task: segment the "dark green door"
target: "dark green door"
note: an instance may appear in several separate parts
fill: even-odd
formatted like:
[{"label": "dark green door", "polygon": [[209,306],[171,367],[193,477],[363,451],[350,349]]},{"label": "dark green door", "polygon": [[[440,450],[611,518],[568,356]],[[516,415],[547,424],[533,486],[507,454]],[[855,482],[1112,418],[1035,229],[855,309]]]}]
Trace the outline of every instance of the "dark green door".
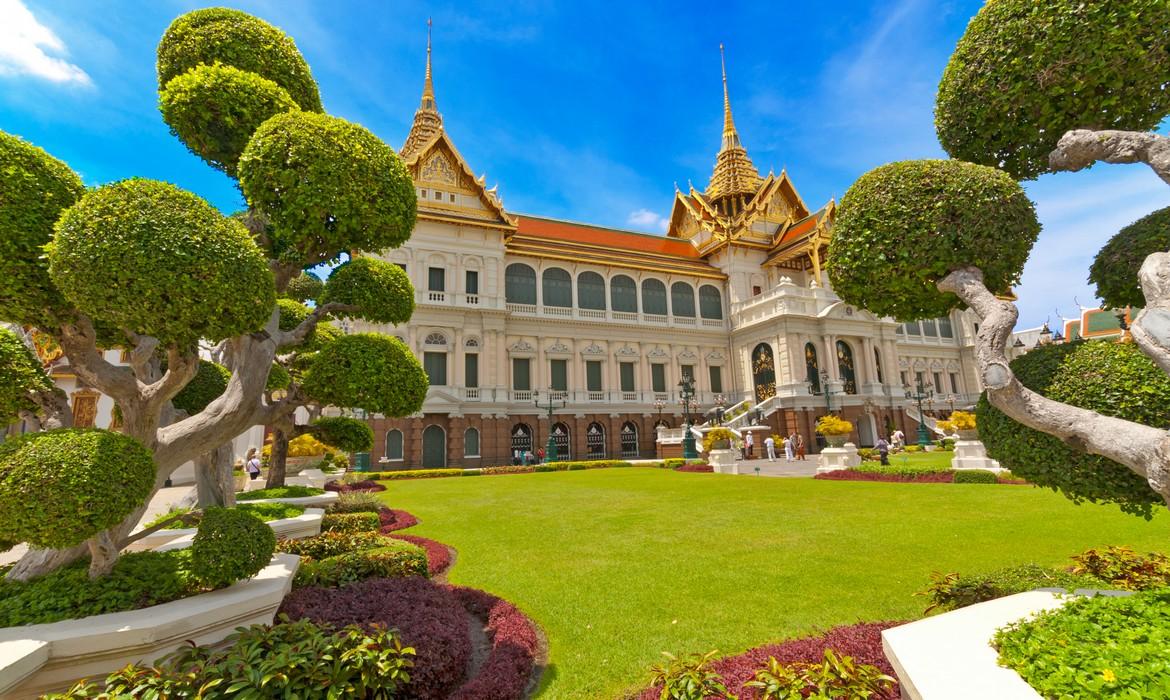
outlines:
[{"label": "dark green door", "polygon": [[446,464],[446,436],[442,428],[436,425],[431,425],[424,430],[422,438],[423,444],[423,468],[444,468]]}]

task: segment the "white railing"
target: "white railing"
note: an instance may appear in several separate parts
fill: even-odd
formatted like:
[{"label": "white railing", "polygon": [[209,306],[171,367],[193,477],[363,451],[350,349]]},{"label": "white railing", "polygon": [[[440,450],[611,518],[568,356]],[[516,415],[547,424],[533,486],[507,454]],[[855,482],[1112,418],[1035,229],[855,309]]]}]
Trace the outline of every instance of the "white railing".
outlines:
[{"label": "white railing", "polygon": [[513,401],[518,401],[527,402],[532,401],[532,390],[511,390],[511,397]]},{"label": "white railing", "polygon": [[638,401],[638,392],[629,392],[623,391],[621,394],[622,401],[631,402]]},{"label": "white railing", "polygon": [[477,387],[474,388],[470,387],[464,387],[462,391],[463,397],[465,400],[476,401],[480,401],[480,389]]},{"label": "white railing", "polygon": [[537,306],[533,304],[506,303],[506,310],[511,313],[534,315],[537,313]]},{"label": "white railing", "polygon": [[479,294],[465,294],[465,302],[469,305],[479,305]]},{"label": "white railing", "polygon": [[579,317],[583,318],[600,319],[604,320],[606,317],[606,312],[602,310],[578,309],[577,312]]},{"label": "white railing", "polygon": [[544,306],[543,310],[545,314],[553,316],[566,317],[572,317],[574,309],[570,307],[556,307]]},{"label": "white railing", "polygon": [[427,300],[430,302],[435,302],[440,303],[445,302],[446,298],[445,292],[441,291],[428,291],[427,296]]},{"label": "white railing", "polygon": [[[694,317],[680,317],[667,315],[565,307],[555,307],[532,304],[523,304],[510,302],[505,304],[506,311],[513,314],[542,316],[554,318],[572,318],[587,321],[600,321],[618,323],[683,327],[701,327],[705,329],[727,329],[728,321],[721,319],[698,319]],[[469,305],[475,305],[479,303],[476,295],[464,295]]]},{"label": "white railing", "polygon": [[675,325],[687,325],[691,326],[696,325],[696,320],[691,317],[679,317],[677,316],[673,318]]},{"label": "white railing", "polygon": [[569,391],[559,390],[551,390],[550,393],[552,400],[567,400],[569,395]]},{"label": "white railing", "polygon": [[598,392],[594,391],[587,391],[587,400],[591,402],[600,402],[606,400],[606,392],[602,391]]},{"label": "white railing", "polygon": [[669,317],[664,315],[644,314],[643,313],[642,318],[645,322],[664,325],[668,323]]},{"label": "white railing", "polygon": [[722,319],[702,319],[701,323],[704,327],[719,328],[724,328],[726,324],[726,321]]},{"label": "white railing", "polygon": [[635,322],[635,323],[639,321],[638,313],[634,312],[626,312],[612,311],[611,316],[612,320],[620,321]]}]

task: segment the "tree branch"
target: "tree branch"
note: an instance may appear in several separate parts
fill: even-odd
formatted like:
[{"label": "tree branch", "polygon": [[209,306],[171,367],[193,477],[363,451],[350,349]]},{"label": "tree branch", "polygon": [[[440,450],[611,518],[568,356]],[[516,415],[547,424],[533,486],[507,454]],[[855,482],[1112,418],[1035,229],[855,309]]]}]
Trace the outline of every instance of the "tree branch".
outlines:
[{"label": "tree branch", "polygon": [[124,549],[129,545],[163,529],[176,522],[181,522],[185,525],[190,525],[194,524],[198,516],[202,514],[202,511],[194,510],[185,513],[181,513],[161,521],[151,526],[122,539],[119,544],[119,549]]},{"label": "tree branch", "polygon": [[941,291],[956,293],[983,321],[976,338],[976,362],[990,402],[1010,417],[1029,427],[1054,436],[1076,448],[1123,464],[1146,479],[1170,504],[1170,433],[1160,429],[1078,408],[1046,398],[1026,388],[1016,379],[1009,366],[1006,354],[1007,343],[1018,316],[1017,308],[1010,302],[997,299],[984,285],[982,271],[972,266],[954,271],[936,285]]},{"label": "tree branch", "polygon": [[199,366],[199,359],[196,352],[185,352],[172,346],[167,353],[167,370],[158,381],[142,386],[141,394],[148,407],[146,410],[152,411],[173,399],[196,374]]},{"label": "tree branch", "polygon": [[68,358],[72,369],[81,380],[113,398],[118,403],[128,403],[139,399],[139,385],[131,368],[112,364],[105,359],[102,352],[97,348],[95,331],[92,322],[86,317],[80,316],[75,323],[62,326],[60,330],[59,341],[63,351]]},{"label": "tree branch", "polygon": [[1069,131],[1060,140],[1056,148],[1049,156],[1050,167],[1056,171],[1080,171],[1098,161],[1117,164],[1134,163],[1145,163],[1164,181],[1170,184],[1170,139],[1154,133],[1109,130],[1095,131],[1082,129]]},{"label": "tree branch", "polygon": [[309,316],[294,329],[286,332],[278,331],[276,335],[277,345],[283,348],[295,346],[301,344],[316,327],[319,323],[331,314],[357,310],[356,306],[334,302],[317,306]]}]

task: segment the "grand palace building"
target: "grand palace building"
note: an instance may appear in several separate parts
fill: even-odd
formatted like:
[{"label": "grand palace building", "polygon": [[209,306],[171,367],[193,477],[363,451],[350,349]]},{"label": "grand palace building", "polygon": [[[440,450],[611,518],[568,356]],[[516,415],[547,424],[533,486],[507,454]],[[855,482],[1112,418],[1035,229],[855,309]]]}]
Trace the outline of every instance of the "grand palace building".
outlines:
[{"label": "grand palace building", "polygon": [[967,313],[903,325],[841,302],[829,287],[822,265],[834,218],[834,201],[810,209],[786,172],[761,176],[741,142],[734,123],[724,74],[724,119],[721,142],[706,190],[676,191],[666,237],[509,212],[460,154],[437,109],[429,45],[422,101],[401,152],[417,187],[418,223],[408,244],[383,256],[407,270],[416,290],[416,310],[410,322],[401,326],[349,325],[398,336],[417,353],[432,383],[421,413],[404,418],[370,418],[376,436],[372,468],[482,466],[510,463],[514,450],[535,450],[553,434],[561,459],[655,456],[658,426],[679,427],[684,419],[678,384],[683,375],[693,376],[697,395],[691,411],[706,415],[718,404],[750,411],[781,434],[800,431],[809,445],[816,445],[813,423],[830,408],[855,424],[854,442],[866,446],[893,427],[914,428],[905,388],[919,384],[932,391],[935,411],[972,403],[979,390],[973,362],[973,325]]}]

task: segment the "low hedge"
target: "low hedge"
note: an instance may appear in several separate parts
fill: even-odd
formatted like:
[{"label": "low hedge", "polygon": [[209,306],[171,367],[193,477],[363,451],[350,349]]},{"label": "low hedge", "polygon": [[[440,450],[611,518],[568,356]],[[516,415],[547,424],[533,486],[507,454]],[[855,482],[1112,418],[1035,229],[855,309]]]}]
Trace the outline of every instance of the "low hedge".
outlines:
[{"label": "low hedge", "polygon": [[1106,582],[1091,575],[1071,573],[1062,569],[1041,566],[1036,564],[1025,564],[979,574],[937,573],[933,575],[930,586],[917,594],[929,597],[930,603],[924,612],[952,610],[1010,595],[1042,588],[1063,588],[1071,591],[1081,588],[1101,589],[1113,587]]},{"label": "low hedge", "polygon": [[329,506],[329,513],[355,513],[360,512],[379,513],[385,506],[381,500],[371,492],[363,491],[339,493],[339,499]]},{"label": "low hedge", "polygon": [[307,538],[280,540],[276,546],[277,551],[318,560],[351,552],[373,549],[383,546],[384,540],[378,532],[343,532],[331,531]]},{"label": "low hedge", "polygon": [[324,486],[324,490],[342,493],[363,492],[378,492],[385,491],[386,487],[371,479],[357,481],[346,483],[333,480],[326,482]]},{"label": "low hedge", "polygon": [[[265,522],[298,517],[304,513],[306,507],[284,503],[240,503],[235,506],[236,510],[247,512],[258,517]],[[164,530],[175,529],[183,529],[195,527],[202,517],[202,513],[196,513],[189,518],[187,522],[177,520],[163,528]],[[145,529],[174,516],[192,512],[192,508],[177,508],[158,516],[143,527]]]},{"label": "low hedge", "polygon": [[997,474],[989,470],[975,469],[967,470],[956,470],[954,474],[953,483],[998,484],[1000,479]]},{"label": "low hedge", "polygon": [[378,481],[393,480],[436,478],[462,476],[465,470],[461,469],[418,469],[414,470],[408,470],[384,472],[372,472],[367,475],[369,479]]},{"label": "low hedge", "polygon": [[431,576],[435,576],[447,570],[452,563],[452,556],[451,551],[445,544],[423,537],[404,534],[390,535],[394,539],[404,541],[419,546],[425,551],[428,571]]},{"label": "low hedge", "polygon": [[325,494],[325,490],[321,489],[297,485],[288,485],[286,486],[249,491],[236,494],[236,501],[243,501],[280,498],[301,498]]},{"label": "low hedge", "polygon": [[321,528],[321,532],[334,532],[351,533],[367,531],[377,532],[381,525],[379,515],[375,512],[362,512],[327,513],[323,516]]},{"label": "low hedge", "polygon": [[[383,472],[368,472],[367,478],[374,481],[413,479],[512,474],[544,472],[570,471],[590,469],[634,467],[631,462],[623,460],[610,460],[561,461],[530,465],[515,465],[493,466],[477,469],[446,468],[442,469],[413,469]],[[678,459],[678,465],[684,464],[686,460]]]},{"label": "low hedge", "polygon": [[820,480],[861,481],[877,482],[924,483],[951,483],[953,479],[953,472],[949,471],[937,472],[928,472],[917,474],[909,474],[891,473],[872,469],[854,468],[850,469],[841,469],[817,474],[812,478]]},{"label": "low hedge", "polygon": [[416,517],[407,511],[385,508],[383,508],[379,513],[381,524],[380,533],[386,534],[400,530],[406,529],[417,525],[419,521]]},{"label": "low hedge", "polygon": [[863,464],[855,468],[856,471],[865,473],[886,474],[907,477],[917,477],[925,475],[950,472],[952,468],[948,465],[867,465]]},{"label": "low hedge", "polygon": [[294,579],[294,587],[310,586],[336,587],[373,578],[396,578],[410,576],[429,576],[427,555],[422,548],[412,543],[390,538],[382,538],[384,544],[376,549],[349,552],[315,561],[311,560],[304,561],[299,568]]}]

